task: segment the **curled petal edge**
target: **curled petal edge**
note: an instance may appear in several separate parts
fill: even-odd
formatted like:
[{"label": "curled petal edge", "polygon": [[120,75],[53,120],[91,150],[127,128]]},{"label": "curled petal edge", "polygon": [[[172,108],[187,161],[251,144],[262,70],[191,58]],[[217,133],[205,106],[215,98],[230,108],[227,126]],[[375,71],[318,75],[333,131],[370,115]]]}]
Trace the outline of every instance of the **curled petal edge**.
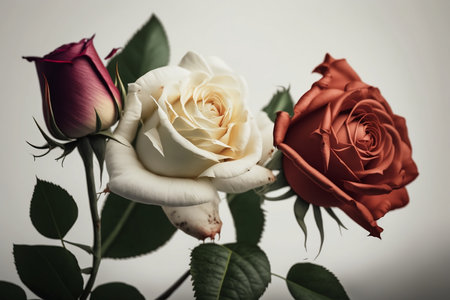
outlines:
[{"label": "curled petal edge", "polygon": [[259,187],[263,185],[271,183],[275,181],[275,177],[273,173],[269,170],[265,168],[258,165],[254,165],[249,171],[242,174],[238,176],[231,178],[222,179],[218,178],[212,178],[211,180],[214,186],[219,190],[228,193],[242,193],[254,188]]},{"label": "curled petal edge", "polygon": [[384,230],[378,226],[371,212],[362,204],[358,202],[338,187],[336,185],[317,170],[310,165],[288,145],[280,142],[277,146],[283,153],[286,157],[290,159],[294,166],[312,181],[319,187],[334,196],[339,202],[337,206],[362,227],[369,231],[370,235],[380,238],[380,233]]},{"label": "curled petal edge", "polygon": [[135,201],[150,204],[169,206],[187,206],[200,204],[212,201],[218,201],[219,197],[216,189],[212,184],[210,180],[205,178],[199,179],[172,178],[157,175],[152,173],[145,169],[139,161],[131,143],[134,138],[139,124],[141,111],[141,104],[138,99],[136,94],[139,89],[139,85],[131,84],[129,87],[129,92],[126,110],[114,134],[115,140],[110,140],[107,144],[105,159],[110,179],[108,186],[111,191],[119,195]]}]

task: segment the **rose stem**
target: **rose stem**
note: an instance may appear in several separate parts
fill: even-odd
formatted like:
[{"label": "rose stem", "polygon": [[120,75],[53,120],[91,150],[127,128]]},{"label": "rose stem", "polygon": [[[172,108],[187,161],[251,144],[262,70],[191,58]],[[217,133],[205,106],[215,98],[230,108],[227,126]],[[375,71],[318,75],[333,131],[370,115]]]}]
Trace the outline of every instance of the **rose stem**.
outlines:
[{"label": "rose stem", "polygon": [[93,227],[93,254],[92,271],[81,296],[80,295],[80,300],[85,300],[90,293],[95,281],[101,260],[101,243],[100,220],[98,213],[97,199],[93,169],[93,152],[88,137],[79,138],[78,149],[84,164],[87,186],[91,216]]},{"label": "rose stem", "polygon": [[180,287],[183,282],[188,278],[190,274],[190,270],[187,270],[178,280],[163,293],[158,297],[154,300],[163,300],[168,299],[173,292]]}]

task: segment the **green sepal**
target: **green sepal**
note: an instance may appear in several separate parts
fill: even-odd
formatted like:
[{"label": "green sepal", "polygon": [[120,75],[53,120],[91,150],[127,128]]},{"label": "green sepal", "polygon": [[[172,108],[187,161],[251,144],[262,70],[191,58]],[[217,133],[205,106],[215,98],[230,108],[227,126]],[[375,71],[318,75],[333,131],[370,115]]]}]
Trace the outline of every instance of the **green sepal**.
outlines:
[{"label": "green sepal", "polygon": [[83,250],[89,254],[93,254],[93,250],[92,247],[88,246],[88,245],[72,242],[67,240],[63,240],[64,242],[77,247]]},{"label": "green sepal", "polygon": [[317,258],[321,252],[324,241],[324,230],[322,217],[321,210],[319,206],[313,205],[313,209],[314,217],[316,224],[320,234],[320,245],[318,253],[316,257]]},{"label": "green sepal", "polygon": [[52,150],[56,148],[59,148],[63,150],[63,153],[55,160],[60,160],[62,157],[64,162],[65,157],[68,155],[76,148],[78,141],[76,140],[71,141],[66,143],[62,143],[58,142],[53,139],[48,135],[45,132],[34,118],[33,119],[41,134],[43,136],[47,143],[45,145],[39,146],[34,145],[27,141],[27,144],[36,149],[41,150],[47,149],[48,150],[44,153],[39,155],[33,155],[34,158],[37,158],[42,157],[46,155]]},{"label": "green sepal", "polygon": [[77,147],[78,143],[78,140],[76,140],[72,142],[69,142],[63,145],[63,152],[60,156],[56,158],[57,161],[61,159],[63,159],[62,160],[61,164],[63,165],[65,159],[69,154],[73,152],[73,150]]},{"label": "green sepal", "polygon": [[289,190],[282,194],[278,196],[272,197],[265,195],[264,194],[264,199],[267,200],[272,201],[276,201],[285,200],[297,194],[291,189],[289,189]]},{"label": "green sepal", "polygon": [[111,139],[127,147],[129,147],[129,145],[124,144],[124,143],[116,138],[109,130],[104,130],[106,131],[101,131],[93,135],[102,136],[106,138]]},{"label": "green sepal", "polygon": [[102,125],[103,127],[101,119],[96,109],[94,108],[95,113],[96,117],[96,128],[95,132],[97,132],[101,131]]},{"label": "green sepal", "polygon": [[121,78],[119,72],[118,62],[116,63],[115,72],[115,81],[114,83],[115,85],[118,89],[121,95],[122,99],[122,108],[120,108],[120,106],[117,102],[115,99],[115,106],[117,110],[119,119],[121,118],[122,110],[124,110],[126,106],[126,101],[127,91],[124,86]]},{"label": "green sepal", "polygon": [[307,228],[306,224],[304,220],[306,214],[310,206],[310,204],[298,196],[294,204],[294,212],[297,222],[299,225],[304,234],[304,245],[306,251],[307,239]]},{"label": "green sepal", "polygon": [[290,94],[290,87],[286,88],[283,87],[275,93],[267,106],[265,106],[262,110],[267,113],[268,117],[274,122],[276,118],[278,111],[284,111],[288,112],[292,117],[293,113],[293,102],[292,98]]},{"label": "green sepal", "polygon": [[88,136],[89,142],[97,160],[99,165],[100,171],[100,184],[101,186],[102,179],[105,156],[106,148],[106,138],[104,135],[100,134],[96,134],[94,135],[90,135]]},{"label": "green sepal", "polygon": [[65,135],[59,128],[56,123],[52,107],[50,93],[49,85],[46,77],[43,73],[42,75],[44,79],[44,97],[46,102],[47,102],[49,118],[49,124],[53,135],[58,139],[65,140],[69,140],[70,138]]},{"label": "green sepal", "polygon": [[347,230],[347,228],[345,226],[334,212],[332,209],[333,208],[325,208],[326,211],[336,222],[338,225],[340,231],[342,227],[343,228]]}]

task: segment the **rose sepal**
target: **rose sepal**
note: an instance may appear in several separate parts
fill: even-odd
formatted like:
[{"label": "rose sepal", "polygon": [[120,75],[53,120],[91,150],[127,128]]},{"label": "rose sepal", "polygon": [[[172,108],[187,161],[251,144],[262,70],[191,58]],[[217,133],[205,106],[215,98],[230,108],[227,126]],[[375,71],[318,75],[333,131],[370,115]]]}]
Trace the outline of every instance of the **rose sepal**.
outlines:
[{"label": "rose sepal", "polygon": [[37,155],[33,155],[34,158],[37,158],[42,157],[46,155],[56,148],[62,149],[63,151],[62,155],[61,155],[55,159],[58,160],[62,158],[64,158],[68,155],[76,148],[77,144],[77,140],[75,140],[65,143],[61,143],[53,139],[48,135],[45,132],[34,118],[33,119],[40,132],[46,141],[47,143],[41,146],[37,146],[27,141],[27,145],[28,144],[32,147],[39,150],[47,150],[45,153]]}]

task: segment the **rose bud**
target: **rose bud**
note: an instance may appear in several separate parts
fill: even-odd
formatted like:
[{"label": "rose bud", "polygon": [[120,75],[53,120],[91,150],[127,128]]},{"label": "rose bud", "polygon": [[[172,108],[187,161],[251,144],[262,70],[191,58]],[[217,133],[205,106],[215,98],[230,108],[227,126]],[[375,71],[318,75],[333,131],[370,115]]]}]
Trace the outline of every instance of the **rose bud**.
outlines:
[{"label": "rose bud", "polygon": [[262,135],[260,129],[266,130],[273,123],[266,117],[257,122],[246,106],[247,91],[245,81],[233,72],[218,58],[204,58],[189,51],[178,66],[167,66],[150,71],[128,87],[127,106],[114,134],[115,140],[110,140],[107,145],[105,159],[110,179],[108,185],[111,191],[129,199],[144,203],[161,205],[169,219],[176,227],[200,239],[213,238],[220,230],[222,224],[218,214],[219,192],[239,193],[274,181],[273,172],[257,164],[266,158],[272,147],[270,143],[271,135]]},{"label": "rose bud", "polygon": [[82,137],[108,128],[114,124],[118,118],[121,107],[120,95],[109,74],[98,55],[93,45],[93,37],[89,39],[83,39],[79,42],[64,45],[43,57],[23,57],[29,61],[35,62],[41,89],[44,116],[48,129],[55,138],[64,140]]},{"label": "rose bud", "polygon": [[295,106],[292,119],[287,112],[279,112],[275,123],[274,134],[274,143],[283,153],[283,170],[290,187],[304,200],[315,205],[325,207],[339,207],[350,217],[374,236],[379,237],[382,230],[375,221],[385,215],[388,211],[405,206],[410,201],[405,186],[418,176],[418,170],[411,156],[411,145],[408,137],[405,119],[393,113],[389,105],[377,88],[365,84],[344,59],[336,60],[327,54],[323,63],[314,70],[323,75],[307,93],[303,95]]}]

